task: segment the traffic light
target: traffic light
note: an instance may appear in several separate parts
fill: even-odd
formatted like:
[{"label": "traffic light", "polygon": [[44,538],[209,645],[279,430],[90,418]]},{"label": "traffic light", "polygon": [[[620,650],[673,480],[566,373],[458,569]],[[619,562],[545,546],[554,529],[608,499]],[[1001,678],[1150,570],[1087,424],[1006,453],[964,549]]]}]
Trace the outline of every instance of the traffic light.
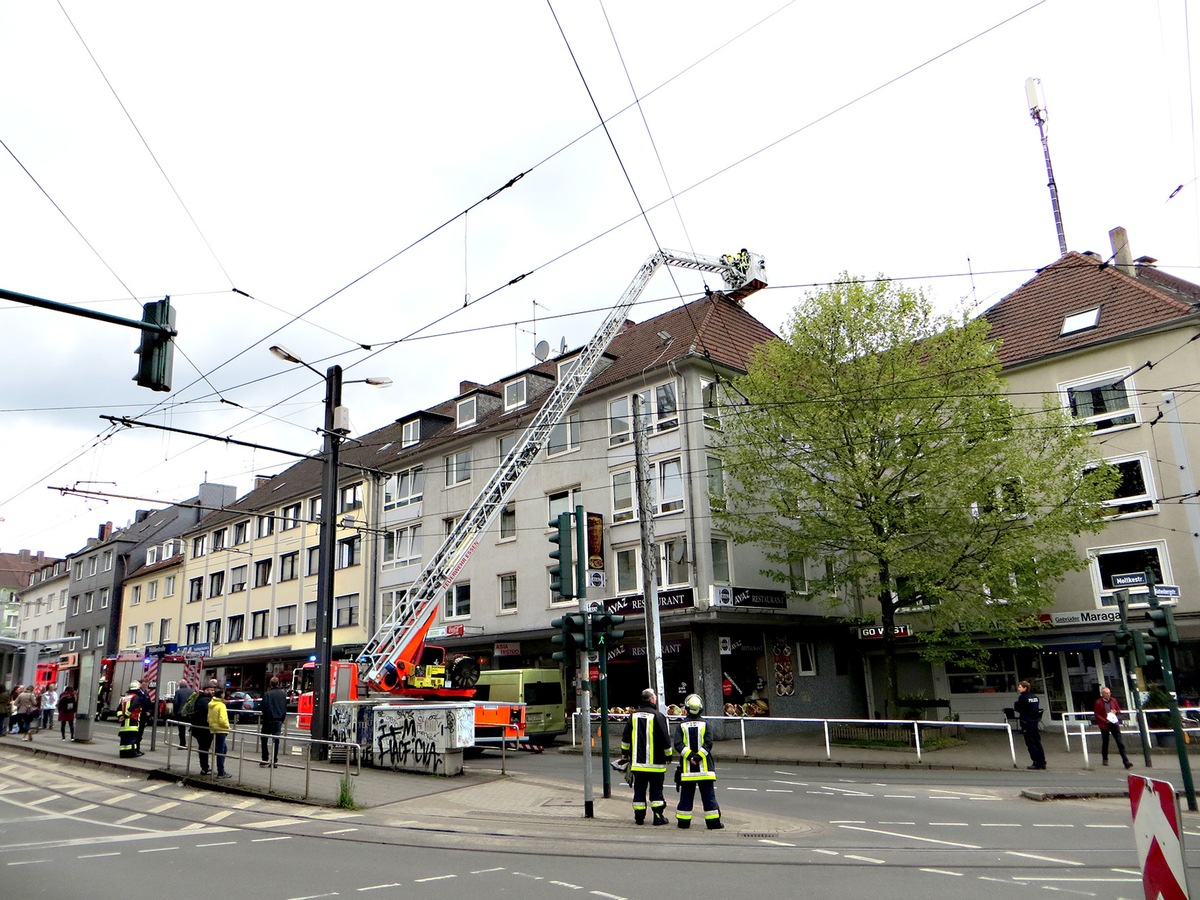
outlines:
[{"label": "traffic light", "polygon": [[625,620],[626,616],[603,612],[592,613],[592,630],[593,638],[597,645],[603,645],[618,640],[624,636],[625,630],[619,627]]},{"label": "traffic light", "polygon": [[1158,662],[1157,647],[1149,634],[1134,630],[1131,634],[1135,655],[1135,662],[1140,668],[1145,668]]},{"label": "traffic light", "polygon": [[1114,637],[1117,653],[1123,657],[1128,657],[1133,648],[1133,638],[1132,633],[1126,627],[1122,627],[1116,630]]},{"label": "traffic light", "polygon": [[170,328],[171,334],[156,330],[142,330],[139,349],[135,352],[139,355],[138,369],[134,379],[138,385],[157,391],[170,392],[173,370],[173,335],[175,331],[175,313],[167,297],[160,301],[144,303],[142,323]]},{"label": "traffic light", "polygon": [[565,598],[575,597],[575,580],[572,559],[572,542],[571,513],[565,511],[547,523],[555,530],[548,539],[556,547],[549,552],[550,559],[557,561],[550,569],[550,590]]},{"label": "traffic light", "polygon": [[560,645],[562,649],[552,652],[552,659],[564,663],[568,669],[573,668],[575,661],[575,654],[581,649],[591,649],[586,647],[585,622],[586,613],[570,613],[551,621],[551,626],[560,630],[558,634],[552,635],[552,643]]},{"label": "traffic light", "polygon": [[1157,597],[1152,595],[1149,599],[1148,617],[1151,621],[1150,633],[1158,643],[1161,649],[1169,645],[1178,645],[1179,639],[1171,607],[1167,606],[1161,606]]}]

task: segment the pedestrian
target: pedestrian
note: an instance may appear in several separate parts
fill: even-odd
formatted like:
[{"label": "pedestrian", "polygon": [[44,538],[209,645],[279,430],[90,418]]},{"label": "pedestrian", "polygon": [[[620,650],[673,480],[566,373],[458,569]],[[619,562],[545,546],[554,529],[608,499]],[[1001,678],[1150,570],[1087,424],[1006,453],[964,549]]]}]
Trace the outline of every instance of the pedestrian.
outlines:
[{"label": "pedestrian", "polygon": [[213,692],[218,688],[217,682],[213,678],[204,689],[197,692],[197,696],[194,704],[191,723],[193,735],[196,741],[201,774],[206,775],[210,774],[210,749],[212,742],[212,736],[208,724],[208,707],[211,701]]},{"label": "pedestrian", "polygon": [[9,733],[11,718],[13,696],[6,687],[0,684],[0,737],[7,736]]},{"label": "pedestrian", "polygon": [[136,693],[136,700],[139,709],[137,739],[136,747],[138,755],[142,755],[141,746],[144,731],[148,723],[154,720],[156,716],[155,702],[150,696],[146,688],[139,683]]},{"label": "pedestrian", "polygon": [[119,756],[123,758],[133,758],[143,755],[139,748],[139,721],[142,714],[142,709],[139,696],[140,682],[135,680],[130,683],[129,689],[118,702],[117,709]]},{"label": "pedestrian", "polygon": [[1102,735],[1102,765],[1108,766],[1110,737],[1115,743],[1126,769],[1132,768],[1133,764],[1129,759],[1124,745],[1120,727],[1122,710],[1118,701],[1112,695],[1111,690],[1107,685],[1100,688],[1100,696],[1094,705],[1094,720]]},{"label": "pedestrian", "polygon": [[40,727],[44,730],[50,728],[53,722],[53,717],[58,705],[59,695],[53,685],[46,685],[41,695],[40,701],[41,723]]},{"label": "pedestrian", "polygon": [[187,717],[183,712],[188,700],[195,692],[194,688],[182,680],[174,693],[172,704],[172,717],[177,723],[179,738],[178,749],[186,749],[187,741],[186,725]]},{"label": "pedestrian", "polygon": [[217,771],[216,778],[226,778],[231,776],[225,771],[227,748],[226,738],[230,730],[230,724],[224,699],[225,691],[218,687],[212,693],[211,701],[207,704],[207,719],[209,731],[212,739]]},{"label": "pedestrian", "polygon": [[641,694],[642,704],[631,716],[624,729],[621,746],[622,757],[633,774],[633,806],[635,823],[641,825],[646,820],[647,792],[655,826],[667,824],[663,786],[668,760],[673,754],[668,721],[658,706],[658,698],[654,689],[648,688]]},{"label": "pedestrian", "polygon": [[[280,744],[280,736],[287,713],[287,698],[278,678],[272,677],[269,683],[269,689],[262,698],[261,707],[261,758],[260,767],[278,767],[278,759]],[[268,735],[274,735],[273,754],[269,753],[269,744]]]},{"label": "pedestrian", "polygon": [[67,685],[57,703],[58,718],[60,724],[61,740],[67,741],[67,730],[69,725],[71,741],[75,738],[74,724],[77,714],[78,702],[77,697],[72,687]]},{"label": "pedestrian", "polygon": [[694,693],[685,698],[686,717],[680,724],[674,744],[675,753],[680,757],[676,776],[680,793],[676,816],[678,828],[690,828],[695,791],[699,789],[704,811],[706,827],[710,830],[723,829],[715,790],[715,762],[712,756],[712,738],[702,717],[703,699]]},{"label": "pedestrian", "polygon": [[1023,680],[1018,685],[1018,696],[1014,704],[1014,710],[1018,718],[1019,729],[1023,735],[1031,760],[1030,770],[1045,770],[1047,767],[1045,754],[1042,745],[1040,732],[1042,712],[1038,697],[1032,693],[1030,682]]},{"label": "pedestrian", "polygon": [[17,689],[14,705],[15,716],[21,739],[32,742],[33,735],[30,729],[33,721],[39,714],[38,702],[31,686],[22,686]]}]

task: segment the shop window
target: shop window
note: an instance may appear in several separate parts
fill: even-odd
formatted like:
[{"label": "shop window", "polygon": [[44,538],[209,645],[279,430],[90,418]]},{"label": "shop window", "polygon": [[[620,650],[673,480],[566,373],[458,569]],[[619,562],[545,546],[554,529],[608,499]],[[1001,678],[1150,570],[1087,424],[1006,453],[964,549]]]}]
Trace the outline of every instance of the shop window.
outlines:
[{"label": "shop window", "polygon": [[988,667],[985,671],[977,671],[950,661],[944,665],[951,694],[1002,694],[1015,696],[1018,680],[1015,656],[1009,651],[996,651],[989,654]]}]

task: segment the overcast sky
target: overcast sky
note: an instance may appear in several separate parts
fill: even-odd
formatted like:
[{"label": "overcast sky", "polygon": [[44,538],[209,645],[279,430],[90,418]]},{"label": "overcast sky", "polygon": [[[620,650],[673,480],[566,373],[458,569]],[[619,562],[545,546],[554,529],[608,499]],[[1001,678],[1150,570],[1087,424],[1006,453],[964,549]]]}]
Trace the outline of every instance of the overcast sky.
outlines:
[{"label": "overcast sky", "polygon": [[[1108,229],[1126,226],[1134,255],[1154,255],[1164,269],[1194,280],[1200,256],[1194,81],[1184,0],[1006,2],[691,2],[520,0],[499,2],[201,3],[0,0],[0,288],[136,319],[144,301],[170,296],[179,314],[173,394],[158,394],[134,386],[136,330],[0,301],[5,354],[0,413],[0,549],[73,553],[107,520],[122,526],[136,509],[188,499],[205,479],[249,491],[254,477],[292,464],[287,456],[142,428],[114,430],[100,415],[120,416],[302,452],[319,447],[322,379],[267,353],[280,342],[321,370],[338,361],[352,378],[388,375],[391,389],[348,384],[344,396],[358,434],[455,395],[461,379],[490,382],[532,363],[535,342],[584,344],[656,245],[714,255],[747,247],[766,256],[771,289],[749,299],[749,311],[776,329],[803,292],[840,274],[887,275],[927,290],[941,309],[986,308],[1059,256],[1041,144],[1026,101],[1025,79],[1040,77],[1049,117],[1048,131],[1068,248],[1109,254]],[[657,275],[632,317],[643,320],[703,288],[696,274]],[[77,485],[144,500],[86,499],[49,489]]]}]

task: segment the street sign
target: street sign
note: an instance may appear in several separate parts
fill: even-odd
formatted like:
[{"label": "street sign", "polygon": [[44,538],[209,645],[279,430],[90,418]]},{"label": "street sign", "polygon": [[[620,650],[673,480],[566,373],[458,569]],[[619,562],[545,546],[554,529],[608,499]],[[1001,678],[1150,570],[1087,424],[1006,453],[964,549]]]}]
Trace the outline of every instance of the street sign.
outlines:
[{"label": "street sign", "polygon": [[1154,587],[1155,594],[1161,598],[1174,598],[1178,599],[1181,595],[1180,590],[1178,585],[1161,584]]},{"label": "street sign", "polygon": [[601,570],[589,569],[587,573],[586,581],[588,588],[602,589],[606,587],[606,573]]},{"label": "street sign", "polygon": [[1112,587],[1115,588],[1141,586],[1146,584],[1145,574],[1141,572],[1117,574],[1112,576]]},{"label": "street sign", "polygon": [[1127,777],[1137,852],[1142,874],[1145,897],[1189,898],[1183,852],[1183,838],[1178,804],[1173,786],[1168,782],[1131,774]]}]

